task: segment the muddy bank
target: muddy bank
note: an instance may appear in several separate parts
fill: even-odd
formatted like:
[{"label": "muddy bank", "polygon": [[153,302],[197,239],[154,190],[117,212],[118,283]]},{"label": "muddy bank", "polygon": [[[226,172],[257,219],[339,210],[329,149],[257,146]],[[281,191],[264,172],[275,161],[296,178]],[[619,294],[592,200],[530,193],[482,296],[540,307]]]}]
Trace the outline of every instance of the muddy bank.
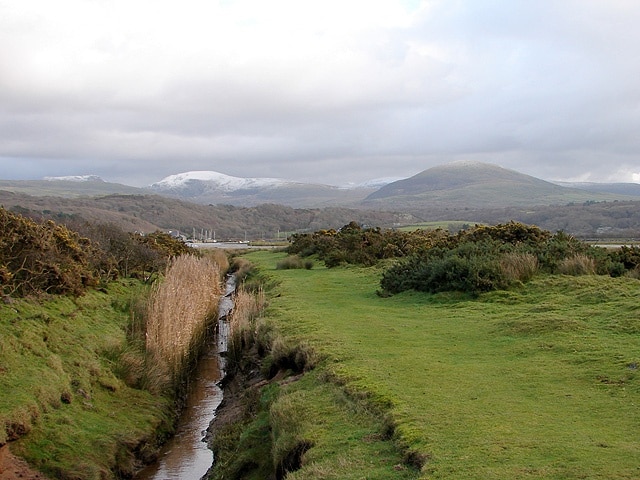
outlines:
[{"label": "muddy bank", "polygon": [[34,470],[23,460],[11,453],[8,444],[0,447],[0,480],[47,480],[47,478],[41,473]]},{"label": "muddy bank", "polygon": [[[255,351],[244,355],[245,368],[236,370],[231,374],[225,377],[221,383],[223,390],[223,399],[216,412],[215,418],[211,421],[205,438],[216,460],[204,479],[237,478],[237,471],[246,468],[253,469],[257,466],[251,460],[252,453],[246,448],[240,448],[239,436],[255,418],[259,409],[260,398],[263,389],[271,383],[261,372],[261,360]],[[263,479],[270,480],[275,477],[264,474]],[[244,450],[242,455],[237,455],[232,452]],[[241,456],[247,457],[244,461]]]}]

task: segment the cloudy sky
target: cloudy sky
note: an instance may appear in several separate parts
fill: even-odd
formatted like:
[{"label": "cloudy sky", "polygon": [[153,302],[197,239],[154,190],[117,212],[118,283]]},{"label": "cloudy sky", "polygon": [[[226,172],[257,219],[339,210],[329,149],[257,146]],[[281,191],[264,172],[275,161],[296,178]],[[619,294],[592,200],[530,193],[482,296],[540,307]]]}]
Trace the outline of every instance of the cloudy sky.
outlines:
[{"label": "cloudy sky", "polygon": [[640,1],[632,0],[71,0],[0,0],[0,179],[38,179],[45,176],[95,174],[109,181],[146,186],[168,175],[191,170],[212,170],[240,177],[274,177],[339,185],[384,177],[409,177],[429,167],[458,160],[483,160],[545,179],[592,181],[640,181]]}]

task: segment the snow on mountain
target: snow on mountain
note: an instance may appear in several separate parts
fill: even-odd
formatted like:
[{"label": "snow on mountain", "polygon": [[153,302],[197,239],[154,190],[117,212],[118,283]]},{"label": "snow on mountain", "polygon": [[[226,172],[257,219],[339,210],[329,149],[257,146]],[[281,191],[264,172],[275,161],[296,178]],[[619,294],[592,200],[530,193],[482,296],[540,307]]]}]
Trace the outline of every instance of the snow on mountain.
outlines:
[{"label": "snow on mountain", "polygon": [[96,175],[77,175],[75,176],[50,176],[44,177],[44,181],[63,181],[84,182],[105,182],[102,178]]},{"label": "snow on mountain", "polygon": [[274,178],[243,178],[231,176],[213,171],[191,171],[169,176],[151,185],[151,188],[163,190],[168,189],[172,190],[186,188],[190,183],[197,182],[205,182],[223,191],[230,191],[280,186],[291,183],[285,180]]},{"label": "snow on mountain", "polygon": [[355,185],[355,188],[379,188],[389,184],[397,181],[402,180],[407,177],[381,177],[383,178],[378,178],[366,181]]}]

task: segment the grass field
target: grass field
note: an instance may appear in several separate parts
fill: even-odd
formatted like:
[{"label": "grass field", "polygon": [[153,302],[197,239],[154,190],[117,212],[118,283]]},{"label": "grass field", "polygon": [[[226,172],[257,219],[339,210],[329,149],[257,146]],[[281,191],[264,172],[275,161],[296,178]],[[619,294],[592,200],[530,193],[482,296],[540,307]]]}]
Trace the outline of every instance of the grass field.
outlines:
[{"label": "grass field", "polygon": [[[640,284],[639,280],[591,276],[542,276],[515,291],[486,293],[474,300],[457,294],[429,295],[409,292],[384,299],[376,295],[380,271],[374,268],[340,268],[328,270],[317,265],[311,270],[275,270],[275,265],[285,255],[259,251],[246,256],[264,272],[280,282],[267,310],[268,321],[273,322],[289,343],[309,343],[324,359],[307,380],[282,387],[276,410],[288,404],[288,428],[314,446],[304,454],[302,468],[288,479],[340,478],[521,479],[640,479]],[[420,473],[404,465],[368,466],[380,445],[371,439],[383,438],[387,426],[394,425],[394,438],[406,457],[424,461]],[[363,415],[374,424],[368,434],[357,428]],[[342,416],[339,422],[319,421],[328,415]],[[398,454],[390,453],[382,462],[392,463]],[[349,399],[341,403],[329,400],[337,395]]]}]

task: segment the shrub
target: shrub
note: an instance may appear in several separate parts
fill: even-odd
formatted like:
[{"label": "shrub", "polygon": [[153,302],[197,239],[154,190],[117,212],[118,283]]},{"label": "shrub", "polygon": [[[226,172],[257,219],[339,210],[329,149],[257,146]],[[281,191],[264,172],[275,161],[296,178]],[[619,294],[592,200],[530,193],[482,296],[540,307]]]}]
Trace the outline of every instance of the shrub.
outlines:
[{"label": "shrub", "polygon": [[301,269],[305,266],[302,260],[298,255],[290,255],[285,258],[277,263],[276,268],[281,270],[288,269]]},{"label": "shrub", "polygon": [[91,259],[98,251],[87,238],[82,238],[76,233],[51,221],[39,223],[8,211],[0,206],[0,277],[2,293],[6,295],[22,296],[39,293],[66,294],[80,295],[90,286],[98,283],[98,274],[92,266]]},{"label": "shrub", "polygon": [[630,270],[636,269],[640,264],[640,247],[636,246],[627,246],[623,245],[611,253],[611,256],[614,261],[620,262],[624,264],[625,269]]}]

